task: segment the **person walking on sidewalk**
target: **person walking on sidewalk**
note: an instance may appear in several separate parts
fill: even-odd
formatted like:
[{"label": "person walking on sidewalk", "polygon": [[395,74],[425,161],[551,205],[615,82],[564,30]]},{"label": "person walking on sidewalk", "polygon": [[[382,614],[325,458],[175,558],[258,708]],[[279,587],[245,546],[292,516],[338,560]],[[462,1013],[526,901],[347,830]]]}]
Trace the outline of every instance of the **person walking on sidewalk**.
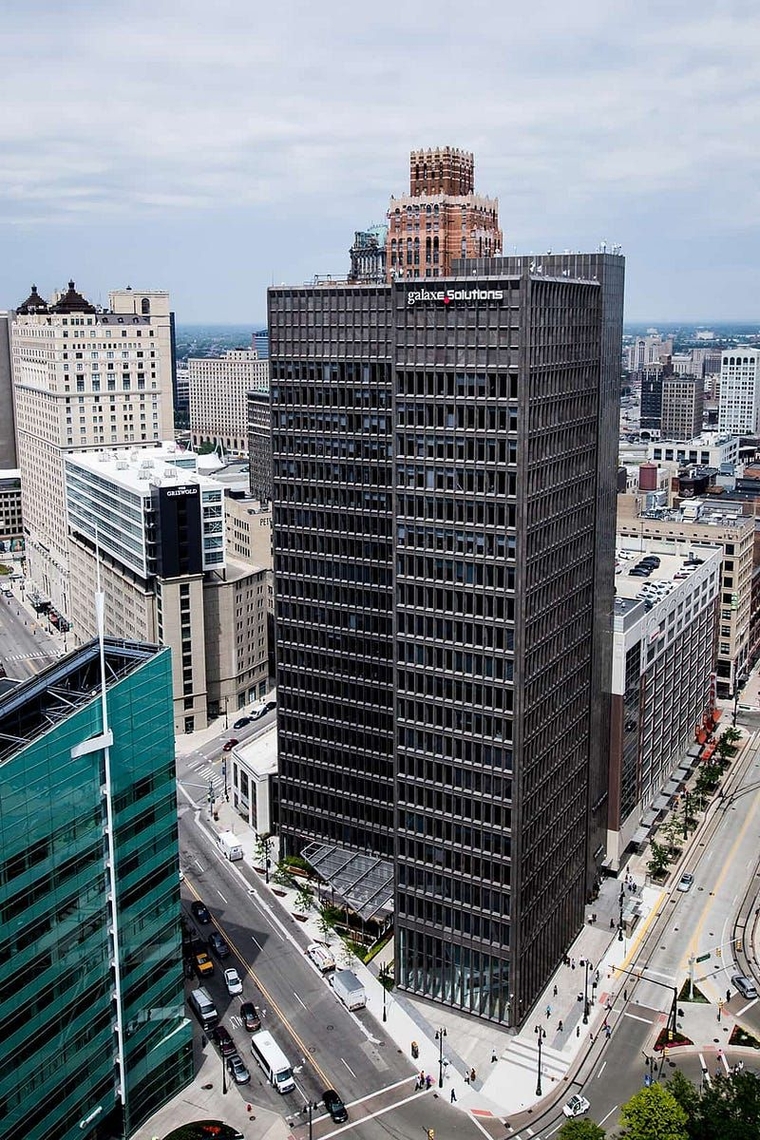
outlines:
[{"label": "person walking on sidewalk", "polygon": [[452,1104],[456,1103],[457,1099],[456,1094],[454,1088],[452,1088],[450,1094],[450,1101]]}]

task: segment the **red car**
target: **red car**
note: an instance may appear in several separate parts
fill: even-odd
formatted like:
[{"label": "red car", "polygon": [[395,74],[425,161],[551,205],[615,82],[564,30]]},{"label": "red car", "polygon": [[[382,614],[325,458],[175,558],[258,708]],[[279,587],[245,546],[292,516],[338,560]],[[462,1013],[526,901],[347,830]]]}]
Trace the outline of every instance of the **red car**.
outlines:
[{"label": "red car", "polygon": [[239,743],[238,739],[232,738],[226,742],[223,746],[223,751],[228,752]]}]

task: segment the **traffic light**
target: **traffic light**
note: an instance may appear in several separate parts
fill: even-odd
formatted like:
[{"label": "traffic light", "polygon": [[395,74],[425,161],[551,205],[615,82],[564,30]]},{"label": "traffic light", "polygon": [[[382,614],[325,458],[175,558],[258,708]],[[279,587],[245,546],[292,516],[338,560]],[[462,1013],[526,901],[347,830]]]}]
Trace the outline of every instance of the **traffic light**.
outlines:
[{"label": "traffic light", "polygon": [[722,956],[722,951],[721,947],[717,947],[715,953],[716,953],[716,957],[721,958]]},{"label": "traffic light", "polygon": [[428,1128],[427,1131],[427,1140],[435,1140],[435,1132],[433,1128]]},{"label": "traffic light", "polygon": [[735,950],[740,951],[742,948],[742,941],[741,939],[737,939],[734,944],[734,946]]}]

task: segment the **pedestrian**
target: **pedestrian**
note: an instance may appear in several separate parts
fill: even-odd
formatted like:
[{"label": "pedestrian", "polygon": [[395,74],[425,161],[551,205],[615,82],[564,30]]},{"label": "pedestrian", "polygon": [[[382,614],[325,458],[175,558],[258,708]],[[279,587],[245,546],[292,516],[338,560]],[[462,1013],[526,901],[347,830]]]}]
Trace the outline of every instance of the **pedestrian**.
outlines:
[{"label": "pedestrian", "polygon": [[547,1003],[546,1011],[546,1015],[547,1019],[549,1019],[551,1015],[551,1005]]},{"label": "pedestrian", "polygon": [[425,1080],[425,1087],[429,1090],[433,1083],[433,1079],[431,1075],[427,1073]]},{"label": "pedestrian", "polygon": [[498,1059],[497,1054],[495,1050],[492,1050],[491,1063],[496,1063]]},{"label": "pedestrian", "polygon": [[610,918],[609,928],[613,931],[615,927],[615,923],[614,918]]},{"label": "pedestrian", "polygon": [[580,1036],[580,1025],[577,1025],[576,1028],[576,1037],[579,1038]]},{"label": "pedestrian", "polygon": [[627,989],[624,989],[623,994],[624,1001],[627,1002],[628,998],[628,994]]},{"label": "pedestrian", "polygon": [[470,1084],[470,1076],[468,1072],[466,1072],[464,1076],[465,1083],[468,1085]]},{"label": "pedestrian", "polygon": [[729,987],[726,992],[726,1002],[729,1002],[731,999],[731,991]]},{"label": "pedestrian", "polygon": [[593,1032],[590,1032],[589,1034],[590,1042],[592,1045],[594,1041],[594,1037]]},{"label": "pedestrian", "polygon": [[575,961],[574,957],[572,958],[571,959],[571,967],[574,971],[575,969]]},{"label": "pedestrian", "polygon": [[456,1102],[457,1099],[456,1094],[454,1088],[452,1088],[450,1094],[450,1101],[452,1104]]},{"label": "pedestrian", "polygon": [[558,988],[556,984],[555,984],[553,988],[553,996],[556,998],[558,995]]},{"label": "pedestrian", "polygon": [[563,1021],[561,1018],[558,1023],[558,1031],[561,1033],[563,1030]]},{"label": "pedestrian", "polygon": [[611,1035],[611,1027],[608,1023],[605,1027],[605,1030],[606,1038],[609,1039]]},{"label": "pedestrian", "polygon": [[419,1074],[420,1088],[424,1087],[425,1083],[425,1073],[422,1069]]},{"label": "pedestrian", "polygon": [[595,977],[596,983],[598,983],[600,978],[600,973],[598,969],[597,969],[595,973]]},{"label": "pedestrian", "polygon": [[474,1083],[476,1079],[476,1072],[475,1068],[471,1068],[470,1073],[470,1083]]}]

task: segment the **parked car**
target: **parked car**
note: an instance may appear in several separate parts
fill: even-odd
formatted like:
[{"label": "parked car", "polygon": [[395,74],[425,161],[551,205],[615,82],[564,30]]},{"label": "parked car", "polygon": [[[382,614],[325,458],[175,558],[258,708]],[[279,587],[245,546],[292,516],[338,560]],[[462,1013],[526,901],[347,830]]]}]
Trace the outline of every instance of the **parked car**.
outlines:
[{"label": "parked car", "polygon": [[563,1106],[563,1112],[567,1117],[572,1118],[582,1115],[588,1111],[590,1107],[590,1102],[583,1096],[578,1094],[571,1097],[568,1103]]},{"label": "parked car", "polygon": [[194,968],[199,977],[203,978],[214,974],[214,963],[205,951],[201,951],[194,956]]},{"label": "parked car", "polygon": [[237,738],[232,738],[227,740],[223,746],[223,751],[228,752],[232,750],[239,742]]},{"label": "parked car", "polygon": [[233,727],[236,730],[242,729],[252,722],[250,716],[245,716],[234,722]]},{"label": "parked car", "polygon": [[677,885],[677,890],[684,892],[690,891],[694,881],[694,877],[692,873],[685,872],[681,877]]},{"label": "parked car", "polygon": [[253,722],[259,719],[264,716],[267,710],[263,705],[252,710],[250,716],[250,721]]},{"label": "parked car", "polygon": [[214,954],[220,959],[224,959],[230,956],[230,949],[226,941],[220,933],[214,931],[209,935],[208,942],[209,947]]},{"label": "parked car", "polygon": [[234,968],[229,968],[224,971],[224,979],[227,990],[230,995],[234,995],[242,993],[243,986],[238,971]]},{"label": "parked car", "polygon": [[230,1033],[224,1026],[220,1024],[214,1027],[211,1034],[214,1041],[223,1057],[230,1056],[236,1052],[236,1047]]},{"label": "parked car", "polygon": [[261,1023],[259,1015],[255,1005],[252,1002],[246,1001],[241,1003],[240,1008],[240,1016],[243,1022],[245,1029],[251,1032],[255,1032],[261,1029]]},{"label": "parked car", "polygon": [[332,1119],[336,1123],[342,1123],[348,1120],[348,1114],[345,1105],[337,1093],[333,1090],[326,1090],[323,1094],[323,1102]]},{"label": "parked car", "polygon": [[200,901],[198,900],[191,903],[191,913],[198,923],[202,924],[207,924],[211,922],[211,915],[206,906]]},{"label": "parked car", "polygon": [[271,699],[264,703],[264,712],[268,712],[277,707],[277,703],[275,699]]},{"label": "parked car", "polygon": [[753,980],[743,975],[738,974],[731,977],[731,981],[734,987],[741,993],[744,998],[750,1000],[758,998],[758,993]]},{"label": "parked car", "polygon": [[237,1052],[233,1052],[227,1059],[227,1066],[235,1082],[239,1084],[250,1082],[250,1073],[248,1069],[240,1056]]}]

